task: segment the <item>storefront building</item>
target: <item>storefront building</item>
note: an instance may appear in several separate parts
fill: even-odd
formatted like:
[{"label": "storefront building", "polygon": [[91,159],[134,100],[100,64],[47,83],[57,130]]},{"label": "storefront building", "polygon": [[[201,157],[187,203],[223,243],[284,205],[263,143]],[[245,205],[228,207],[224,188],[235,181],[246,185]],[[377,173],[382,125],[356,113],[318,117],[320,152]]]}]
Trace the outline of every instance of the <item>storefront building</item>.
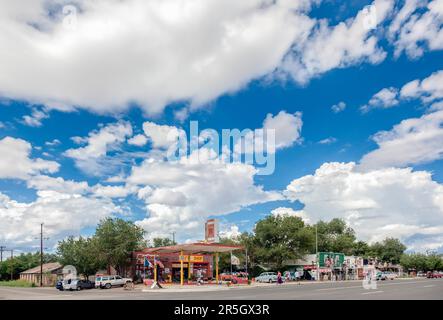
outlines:
[{"label": "storefront building", "polygon": [[141,251],[134,252],[132,258],[133,263],[132,268],[132,272],[135,278],[140,279],[145,282],[146,279],[157,280],[160,282],[172,283],[191,284],[199,281],[219,283],[218,257],[219,253],[232,252],[238,250],[242,250],[243,246],[225,245],[216,243],[212,243],[200,242],[202,243],[180,244],[171,246],[154,248],[147,248]]},{"label": "storefront building", "polygon": [[[164,253],[155,255],[145,251],[134,252],[134,259],[135,263],[134,268],[134,273],[137,278],[144,279],[153,279],[153,265],[157,265],[158,276],[160,281],[169,282],[180,282],[181,263],[180,258],[180,253]],[[204,281],[208,281],[212,280],[214,267],[213,256],[209,254],[194,254],[192,255],[184,255],[184,261],[183,265],[184,279],[192,281],[201,276]]]}]

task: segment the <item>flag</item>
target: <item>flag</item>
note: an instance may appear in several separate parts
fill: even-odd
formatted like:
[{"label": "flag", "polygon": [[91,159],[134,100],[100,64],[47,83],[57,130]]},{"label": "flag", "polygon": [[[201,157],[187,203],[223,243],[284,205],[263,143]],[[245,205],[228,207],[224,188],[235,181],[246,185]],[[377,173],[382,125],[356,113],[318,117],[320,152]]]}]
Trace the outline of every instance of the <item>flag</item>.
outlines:
[{"label": "flag", "polygon": [[151,262],[150,262],[146,256],[145,255],[144,262],[144,267],[146,267],[151,268],[152,266]]},{"label": "flag", "polygon": [[240,265],[240,259],[237,257],[231,254],[231,264],[234,265],[238,265],[236,266]]}]

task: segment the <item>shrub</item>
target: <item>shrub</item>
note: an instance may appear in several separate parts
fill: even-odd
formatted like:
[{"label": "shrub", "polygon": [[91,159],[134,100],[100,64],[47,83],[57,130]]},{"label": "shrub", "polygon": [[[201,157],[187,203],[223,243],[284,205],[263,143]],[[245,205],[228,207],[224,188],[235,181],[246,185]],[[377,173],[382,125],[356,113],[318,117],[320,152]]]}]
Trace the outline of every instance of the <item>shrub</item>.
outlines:
[{"label": "shrub", "polygon": [[24,280],[13,280],[11,281],[0,281],[0,286],[15,287],[35,287],[35,284]]}]

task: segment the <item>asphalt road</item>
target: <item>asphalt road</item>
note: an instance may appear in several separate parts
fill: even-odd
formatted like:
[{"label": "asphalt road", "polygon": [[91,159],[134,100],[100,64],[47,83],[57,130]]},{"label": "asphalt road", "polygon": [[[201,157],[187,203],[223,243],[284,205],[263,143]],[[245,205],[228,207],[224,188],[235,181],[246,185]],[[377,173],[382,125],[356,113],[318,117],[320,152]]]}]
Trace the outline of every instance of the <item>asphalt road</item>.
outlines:
[{"label": "asphalt road", "polygon": [[357,281],[324,283],[287,284],[279,285],[273,284],[249,287],[239,287],[220,290],[208,290],[197,288],[193,291],[189,289],[185,291],[167,289],[145,292],[140,289],[132,291],[126,291],[121,288],[117,288],[106,290],[95,289],[78,292],[60,292],[53,288],[14,288],[0,287],[0,299],[21,300],[141,300],[153,300],[157,299],[164,300],[184,299],[188,300],[266,300],[273,299],[296,300],[310,300],[315,299],[326,300],[367,300],[380,299],[384,300],[397,299],[443,300],[443,279],[397,279],[399,280],[377,282],[377,289],[368,290],[363,288],[362,283]]}]

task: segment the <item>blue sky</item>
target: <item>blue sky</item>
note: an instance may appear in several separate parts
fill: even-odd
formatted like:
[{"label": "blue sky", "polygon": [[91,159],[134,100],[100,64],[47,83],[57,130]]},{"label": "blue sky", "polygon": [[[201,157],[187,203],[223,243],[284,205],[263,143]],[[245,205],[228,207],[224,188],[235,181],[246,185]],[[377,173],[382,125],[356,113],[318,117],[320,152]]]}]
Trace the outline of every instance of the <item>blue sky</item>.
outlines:
[{"label": "blue sky", "polygon": [[[67,3],[60,1],[38,1],[28,9],[5,4],[0,16],[9,28],[0,33],[0,68],[4,69],[0,78],[0,149],[4,157],[0,161],[0,242],[24,251],[33,250],[39,222],[45,222],[51,245],[69,235],[90,235],[98,221],[106,216],[117,216],[134,221],[147,230],[149,236],[169,236],[173,230],[181,242],[202,239],[204,220],[212,216],[219,219],[222,233],[229,236],[252,229],[256,221],[269,214],[299,215],[308,223],[340,217],[354,227],[359,238],[376,242],[387,236],[400,237],[412,251],[443,250],[443,105],[443,58],[443,1],[348,1],[302,1],[298,3],[279,1],[262,8],[263,1],[248,1],[243,4],[225,3],[223,12],[217,9],[218,3],[196,1],[197,7],[183,8],[174,0],[162,5],[156,1],[144,2],[133,0],[107,6],[102,2],[74,1],[76,24],[65,26],[66,16],[57,10]],[[188,133],[190,121],[198,121],[200,130],[275,128],[277,140],[284,144],[275,152],[276,166],[273,175],[259,176],[252,166],[242,163],[221,163],[178,164],[164,161],[166,133],[182,130]],[[369,30],[364,23],[374,13],[379,23]],[[40,28],[22,27],[26,22],[35,24]],[[344,106],[340,112],[333,111],[334,105]],[[208,28],[198,28],[190,21],[195,21]],[[52,8],[50,15],[40,15]]]}]

